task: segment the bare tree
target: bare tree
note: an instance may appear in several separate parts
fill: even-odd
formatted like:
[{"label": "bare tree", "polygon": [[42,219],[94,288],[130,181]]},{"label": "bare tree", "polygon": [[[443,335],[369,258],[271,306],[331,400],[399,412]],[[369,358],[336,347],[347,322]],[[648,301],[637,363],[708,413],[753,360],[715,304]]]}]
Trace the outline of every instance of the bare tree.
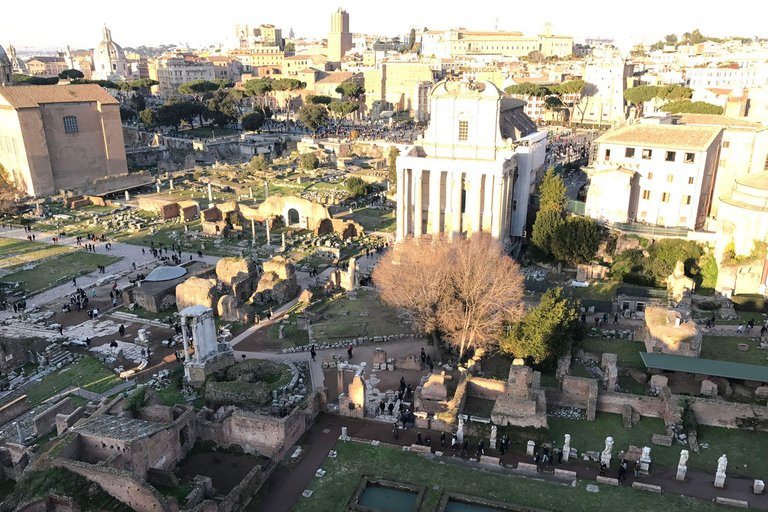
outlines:
[{"label": "bare tree", "polygon": [[523,278],[515,261],[503,253],[500,243],[486,233],[475,233],[468,239],[436,239],[431,242],[407,240],[399,243],[377,266],[373,278],[382,293],[382,299],[388,304],[406,309],[412,313],[419,327],[426,332],[440,331],[447,342],[459,349],[460,359],[468,349],[486,348],[498,342],[498,331],[505,321],[514,321],[520,318],[522,311]]}]

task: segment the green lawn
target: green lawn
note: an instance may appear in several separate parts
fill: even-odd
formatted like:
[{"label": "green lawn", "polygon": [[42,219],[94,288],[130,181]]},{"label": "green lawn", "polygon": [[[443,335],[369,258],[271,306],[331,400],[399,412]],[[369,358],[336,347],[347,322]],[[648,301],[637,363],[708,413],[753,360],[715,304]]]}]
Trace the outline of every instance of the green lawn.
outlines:
[{"label": "green lawn", "polygon": [[323,478],[314,478],[308,488],[314,492],[310,498],[301,497],[293,512],[339,512],[351,496],[361,476],[366,475],[426,486],[427,492],[420,511],[434,511],[442,492],[457,492],[557,512],[620,509],[624,512],[645,512],[653,510],[675,510],[681,512],[723,511],[723,508],[710,502],[668,494],[661,495],[628,488],[601,485],[598,494],[586,491],[588,481],[580,480],[572,487],[521,477],[495,474],[465,467],[437,463],[417,454],[387,447],[376,447],[366,444],[351,442],[341,442],[336,445],[337,457],[326,459],[321,467],[328,472]]},{"label": "green lawn", "polygon": [[[595,421],[591,422],[553,417],[548,418],[550,437],[556,442],[558,447],[562,445],[565,434],[572,434],[571,446],[580,451],[603,451],[606,436],[612,436],[614,440],[614,454],[627,450],[630,445],[652,447],[651,456],[654,465],[669,467],[677,467],[681,450],[689,448],[678,444],[668,447],[651,444],[652,434],[666,434],[666,429],[662,419],[644,417],[631,429],[624,428],[620,414],[597,413]],[[713,473],[717,465],[717,460],[723,453],[727,454],[729,462],[729,475],[761,478],[768,473],[768,458],[757,456],[768,442],[768,433],[745,431],[715,427],[699,426],[699,443],[709,443],[709,448],[700,448],[700,454],[691,451],[688,468]]]},{"label": "green lawn", "polygon": [[[710,359],[757,365],[768,365],[768,352],[759,348],[760,341],[745,337],[726,337],[704,336],[703,339],[700,357],[706,359]],[[737,345],[744,342],[750,346],[747,352],[738,350]]]},{"label": "green lawn", "polygon": [[599,358],[604,353],[613,353],[618,355],[618,367],[627,367],[645,371],[646,367],[643,362],[639,352],[646,352],[644,344],[640,342],[620,339],[600,338],[585,338],[578,346],[586,352],[597,354]]},{"label": "green lawn", "polygon": [[0,269],[11,267],[45,259],[52,256],[73,251],[71,247],[14,239],[0,238]]},{"label": "green lawn", "polygon": [[395,213],[391,211],[375,209],[365,207],[353,210],[352,214],[348,213],[347,209],[333,215],[334,217],[353,221],[361,224],[367,233],[375,231],[388,232],[392,232],[396,227],[396,220]]},{"label": "green lawn", "polygon": [[98,360],[89,356],[71,365],[65,367],[44,377],[40,383],[26,390],[30,405],[34,406],[41,403],[70,386],[78,387],[96,393],[103,393],[121,383],[121,379]]},{"label": "green lawn", "polygon": [[122,259],[116,256],[109,256],[101,254],[79,251],[43,261],[31,270],[22,270],[6,276],[0,279],[0,283],[7,282],[21,282],[24,290],[29,294],[36,293],[56,285],[65,283],[71,280],[73,276],[78,276],[96,271],[99,264],[107,266]]},{"label": "green lawn", "polygon": [[[375,291],[359,290],[356,300],[349,300],[344,297],[335,300],[325,312],[330,315],[330,319],[321,321],[313,325],[313,332],[318,343],[331,342],[363,336],[380,336],[411,332],[408,327],[401,326],[398,321],[396,311],[381,304]],[[346,311],[351,314],[345,316],[338,314],[342,311]],[[368,312],[368,316],[360,316],[360,312]]]}]

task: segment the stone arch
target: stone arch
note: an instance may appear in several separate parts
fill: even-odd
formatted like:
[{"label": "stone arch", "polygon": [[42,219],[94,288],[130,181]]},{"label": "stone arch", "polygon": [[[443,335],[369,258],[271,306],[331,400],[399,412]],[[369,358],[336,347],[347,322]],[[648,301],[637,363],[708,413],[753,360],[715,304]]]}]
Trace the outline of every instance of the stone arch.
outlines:
[{"label": "stone arch", "polygon": [[289,208],[287,212],[287,223],[292,226],[295,225],[300,224],[301,220],[301,216],[299,212],[296,208]]},{"label": "stone arch", "polygon": [[344,240],[358,236],[357,229],[353,223],[348,223],[344,228],[341,234],[341,238]]},{"label": "stone arch", "polygon": [[316,230],[316,236],[320,236],[333,233],[334,232],[333,223],[331,219],[321,219],[318,223]]}]

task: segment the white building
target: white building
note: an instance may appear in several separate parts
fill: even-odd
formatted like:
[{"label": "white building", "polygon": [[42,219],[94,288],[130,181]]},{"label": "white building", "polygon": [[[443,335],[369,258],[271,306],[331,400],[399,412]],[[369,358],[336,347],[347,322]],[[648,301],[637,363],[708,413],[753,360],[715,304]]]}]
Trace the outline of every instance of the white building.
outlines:
[{"label": "white building", "polygon": [[723,128],[716,126],[673,125],[671,116],[646,118],[642,122],[606,132],[592,144],[592,161],[586,170],[590,181],[586,204],[586,215],[602,222],[623,223],[636,221],[667,227],[683,227],[694,230],[703,228],[710,213],[720,150]]},{"label": "white building", "polygon": [[627,87],[628,79],[633,75],[634,65],[621,59],[612,59],[603,61],[594,61],[587,64],[583,78],[588,84],[583,91],[581,101],[574,113],[573,122],[601,126],[610,126],[614,127],[623,123],[626,119],[626,101],[623,94]]},{"label": "white building", "polygon": [[112,40],[111,31],[106,27],[103,28],[103,39],[95,49],[93,55],[94,69],[92,75],[92,79],[99,80],[108,80],[116,82],[133,80],[133,75],[127,61],[126,57],[122,48]]},{"label": "white building", "polygon": [[486,231],[503,242],[524,234],[529,195],[537,172],[543,170],[546,148],[546,132],[536,132],[536,126],[523,112],[524,102],[506,96],[491,82],[462,82],[443,80],[430,90],[430,123],[420,144],[404,152],[397,160],[397,239],[413,236],[447,234],[451,236]]}]

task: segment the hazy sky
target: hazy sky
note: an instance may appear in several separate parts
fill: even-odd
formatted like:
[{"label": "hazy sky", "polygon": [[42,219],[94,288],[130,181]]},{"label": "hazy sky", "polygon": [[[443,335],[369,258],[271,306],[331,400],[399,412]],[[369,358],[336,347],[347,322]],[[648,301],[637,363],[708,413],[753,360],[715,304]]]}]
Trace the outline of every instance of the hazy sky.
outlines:
[{"label": "hazy sky", "polygon": [[627,3],[614,0],[527,2],[490,1],[478,2],[463,0],[396,2],[305,0],[278,1],[216,2],[198,0],[149,2],[136,4],[98,0],[70,0],[66,2],[49,0],[23,1],[5,1],[0,14],[0,45],[6,46],[10,40],[18,50],[64,48],[68,43],[74,48],[93,48],[101,39],[101,28],[106,23],[112,31],[114,40],[122,46],[130,46],[189,43],[193,47],[223,42],[233,34],[236,22],[256,26],[262,23],[271,23],[283,29],[284,38],[292,27],[297,37],[325,37],[330,25],[330,14],[340,6],[350,13],[351,31],[387,35],[406,34],[412,26],[440,29],[462,27],[472,30],[493,30],[497,17],[499,30],[522,30],[526,35],[540,32],[545,22],[553,23],[555,33],[573,35],[577,40],[598,36],[618,38],[624,45],[642,40],[654,41],[671,32],[680,33],[698,28],[706,35],[768,36],[765,21],[768,14],[768,0],[744,0],[730,6],[720,1],[708,0],[697,1],[653,0],[634,2],[631,16],[623,7]]}]

